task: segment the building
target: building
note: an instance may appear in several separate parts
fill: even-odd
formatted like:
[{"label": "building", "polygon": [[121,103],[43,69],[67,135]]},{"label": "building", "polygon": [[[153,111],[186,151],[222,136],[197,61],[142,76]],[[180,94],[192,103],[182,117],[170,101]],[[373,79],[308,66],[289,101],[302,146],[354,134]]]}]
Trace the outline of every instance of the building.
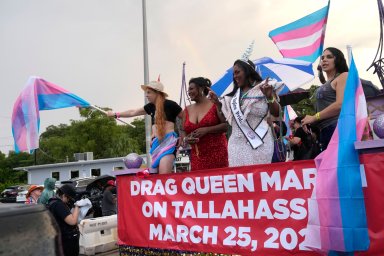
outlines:
[{"label": "building", "polygon": [[57,181],[61,181],[68,180],[74,178],[78,178],[94,176],[107,175],[113,175],[113,171],[120,170],[125,168],[123,161],[124,157],[120,157],[116,158],[112,158],[93,160],[87,160],[72,162],[59,163],[53,164],[38,165],[23,167],[18,167],[13,169],[18,170],[22,170],[28,172],[28,184],[44,184],[44,180],[49,177],[54,177]]},{"label": "building", "polygon": [[[53,177],[58,181],[63,181],[75,178],[82,178],[94,176],[109,175],[114,176],[114,171],[122,170],[126,168],[123,161],[125,157],[119,157],[113,158],[91,160],[81,160],[74,162],[69,162],[52,164],[38,165],[14,168],[14,170],[20,170],[28,172],[28,184],[43,184],[45,179],[49,177]],[[176,157],[176,169],[183,171],[189,171],[189,157],[184,155]],[[140,155],[144,160],[145,165],[145,155]]]}]

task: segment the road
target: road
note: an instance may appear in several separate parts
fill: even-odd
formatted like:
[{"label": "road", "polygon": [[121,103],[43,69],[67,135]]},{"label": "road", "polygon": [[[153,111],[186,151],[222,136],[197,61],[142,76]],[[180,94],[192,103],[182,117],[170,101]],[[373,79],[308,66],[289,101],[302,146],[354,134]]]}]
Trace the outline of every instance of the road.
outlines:
[{"label": "road", "polygon": [[[97,253],[96,256],[119,256],[119,251],[120,250],[116,249],[114,250],[113,250],[106,252],[101,253]],[[85,254],[79,254],[82,256]]]}]

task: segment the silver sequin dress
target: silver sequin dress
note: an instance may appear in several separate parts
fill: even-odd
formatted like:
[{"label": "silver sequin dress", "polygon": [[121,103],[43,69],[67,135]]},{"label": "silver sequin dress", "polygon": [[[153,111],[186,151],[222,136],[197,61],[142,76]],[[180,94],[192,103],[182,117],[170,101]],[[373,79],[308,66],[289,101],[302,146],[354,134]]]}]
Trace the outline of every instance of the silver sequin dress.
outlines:
[{"label": "silver sequin dress", "polygon": [[[253,149],[238,126],[232,115],[230,104],[232,97],[226,96],[221,99],[222,107],[222,111],[228,122],[232,127],[232,132],[228,142],[228,149],[229,165],[230,167],[271,163],[274,149],[273,137],[270,128],[269,128],[267,133],[263,140],[263,144],[257,148]],[[257,124],[259,123],[261,119],[266,117],[268,110],[268,104],[266,100],[258,86],[255,86],[247,92],[247,94],[240,101],[241,109],[252,129],[255,129]]]}]

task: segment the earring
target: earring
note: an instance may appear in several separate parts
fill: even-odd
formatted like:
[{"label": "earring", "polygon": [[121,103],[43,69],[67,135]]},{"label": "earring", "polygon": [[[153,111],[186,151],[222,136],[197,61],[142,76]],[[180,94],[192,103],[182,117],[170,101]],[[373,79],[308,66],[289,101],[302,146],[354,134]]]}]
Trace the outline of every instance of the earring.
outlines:
[{"label": "earring", "polygon": [[204,92],[202,90],[201,92],[201,96],[204,96]]}]

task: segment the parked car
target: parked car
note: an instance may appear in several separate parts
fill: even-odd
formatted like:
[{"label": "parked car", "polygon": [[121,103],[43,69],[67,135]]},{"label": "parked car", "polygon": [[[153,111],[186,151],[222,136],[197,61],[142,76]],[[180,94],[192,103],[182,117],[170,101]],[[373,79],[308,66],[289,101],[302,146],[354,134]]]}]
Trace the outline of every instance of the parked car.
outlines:
[{"label": "parked car", "polygon": [[16,198],[16,202],[19,203],[25,203],[26,199],[26,196],[28,192],[29,186],[24,190],[20,191],[19,191]]},{"label": "parked car", "polygon": [[89,177],[85,178],[76,178],[65,181],[61,181],[61,185],[68,184],[72,185],[75,189],[76,193],[76,197],[75,199],[76,201],[82,199],[82,198],[86,198],[90,196],[89,192],[87,191],[86,190],[87,185],[94,181],[96,177]]},{"label": "parked car", "polygon": [[92,182],[87,186],[86,190],[89,194],[89,198],[92,203],[93,215],[93,217],[101,217],[102,215],[101,202],[102,204],[103,194],[104,188],[109,180],[115,180],[116,178],[112,176],[108,175],[103,175],[98,177]]},{"label": "parked car", "polygon": [[11,186],[7,187],[4,191],[1,192],[0,197],[0,202],[3,203],[15,203],[17,198],[18,193],[22,191],[26,190],[26,186],[22,185],[14,185],[16,186]]},{"label": "parked car", "polygon": [[76,191],[76,201],[84,198],[88,198],[92,204],[92,208],[88,214],[93,213],[93,217],[101,217],[101,203],[103,194],[103,190],[105,186],[109,180],[115,180],[116,178],[112,176],[108,175],[102,175],[100,176],[96,176],[84,178],[76,178],[69,180],[65,181],[61,181],[61,185],[68,184],[72,185]]}]

